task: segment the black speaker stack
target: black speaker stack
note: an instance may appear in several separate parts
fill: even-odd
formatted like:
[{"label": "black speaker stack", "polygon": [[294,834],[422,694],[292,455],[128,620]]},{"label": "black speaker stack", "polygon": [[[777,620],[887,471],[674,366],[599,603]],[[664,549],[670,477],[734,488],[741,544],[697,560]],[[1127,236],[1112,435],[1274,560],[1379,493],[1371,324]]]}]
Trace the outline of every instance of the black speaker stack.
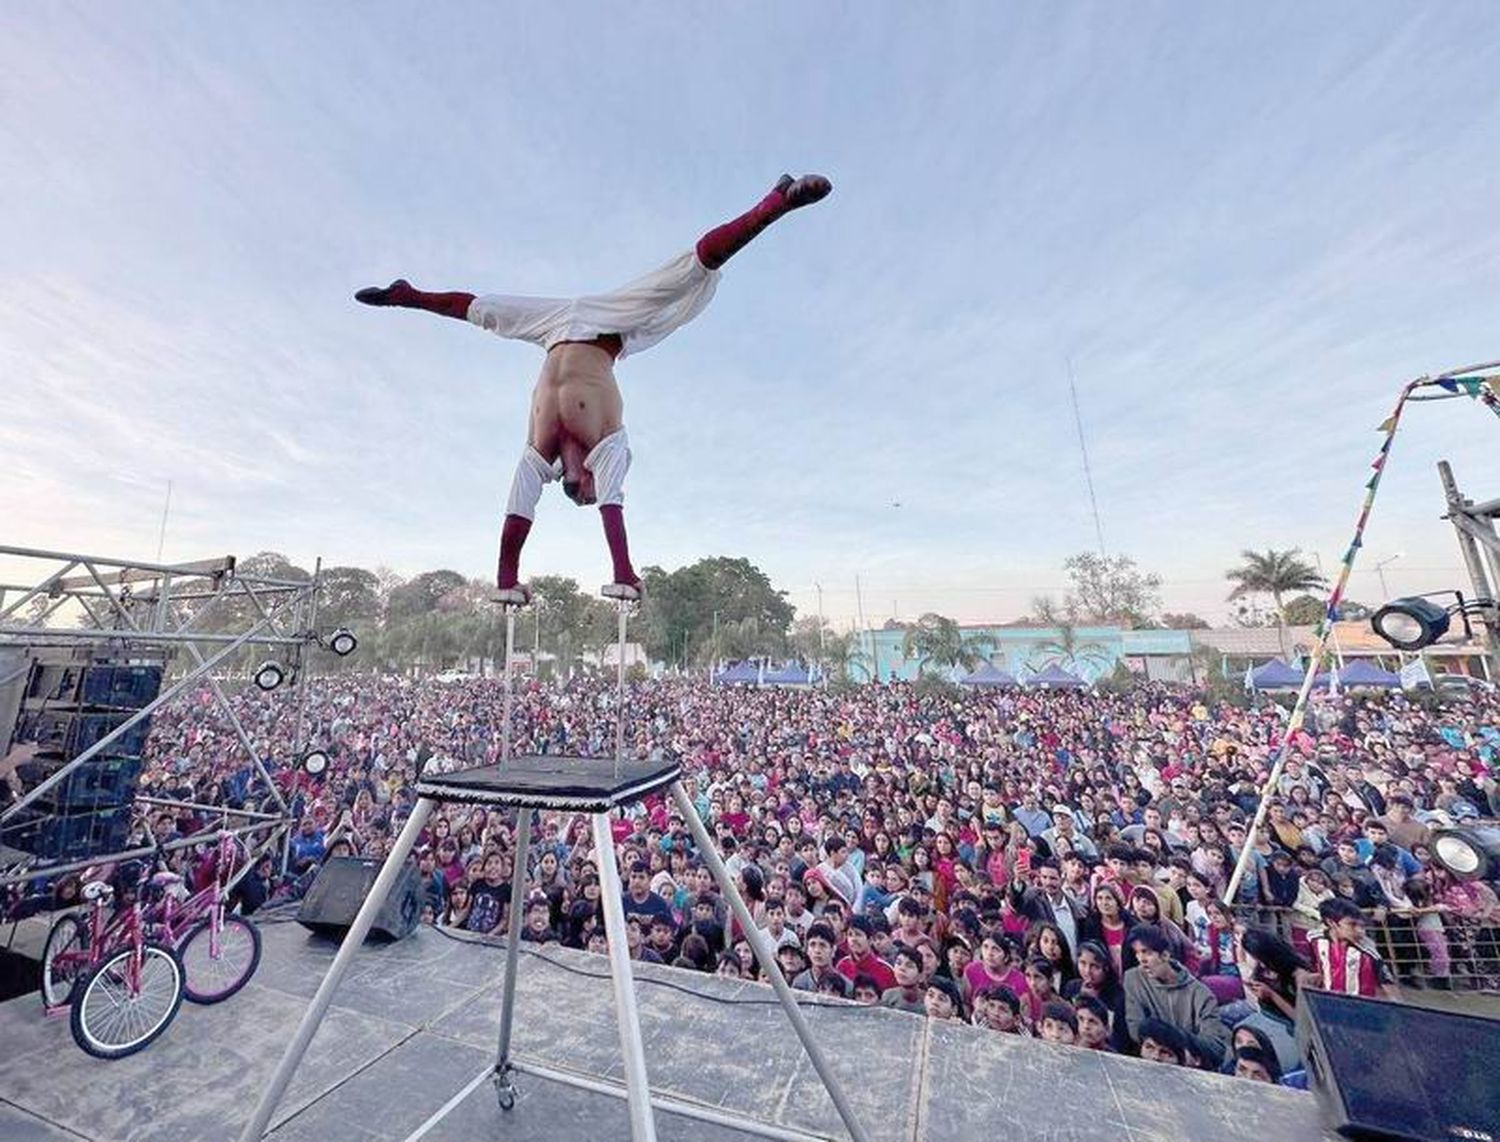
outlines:
[{"label": "black speaker stack", "polygon": [[[23,789],[29,792],[112,732],[159,695],[164,668],[158,663],[60,655],[33,662],[21,702],[11,743],[34,743],[39,747],[33,760],[18,767]],[[85,859],[124,848],[130,833],[133,803],[144,763],[143,754],[151,720],[147,716],[0,827],[0,843],[48,862]]]},{"label": "black speaker stack", "polygon": [[1365,1140],[1413,1140],[1417,1142],[1498,1142],[1500,1129],[1500,1019],[1303,988],[1299,998],[1298,1035],[1311,1086],[1320,1099],[1331,1126],[1347,1138]]}]

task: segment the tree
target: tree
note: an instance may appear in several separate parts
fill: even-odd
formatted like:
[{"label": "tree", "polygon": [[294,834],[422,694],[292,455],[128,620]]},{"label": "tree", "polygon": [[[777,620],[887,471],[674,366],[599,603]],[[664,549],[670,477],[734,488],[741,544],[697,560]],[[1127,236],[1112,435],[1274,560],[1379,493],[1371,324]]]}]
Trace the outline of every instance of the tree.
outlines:
[{"label": "tree", "polygon": [[305,582],[311,579],[311,574],[305,569],[292,563],[286,556],[278,552],[262,551],[239,560],[236,564],[236,573],[246,577],[301,581]]},{"label": "tree", "polygon": [[796,619],[793,624],[790,639],[791,647],[801,661],[810,663],[823,661],[828,640],[833,636],[832,630],[825,620],[815,615],[808,615]]},{"label": "tree", "polygon": [[466,589],[469,580],[458,572],[444,569],[425,572],[416,576],[409,581],[391,590],[387,608],[388,618],[394,621],[415,616],[428,614],[438,609],[447,595]]},{"label": "tree", "polygon": [[1324,577],[1310,564],[1300,558],[1300,549],[1294,547],[1283,551],[1269,549],[1264,553],[1242,550],[1242,565],[1226,572],[1226,578],[1236,584],[1228,597],[1231,601],[1250,595],[1268,595],[1273,599],[1283,659],[1286,653],[1285,628],[1288,622],[1285,597],[1289,592],[1313,590],[1327,586]]},{"label": "tree", "polygon": [[[1326,600],[1310,594],[1304,594],[1291,599],[1286,606],[1287,623],[1292,626],[1305,625],[1316,625],[1326,614]],[[1368,618],[1373,612],[1370,608],[1353,600],[1346,599],[1340,602],[1337,618],[1345,620],[1358,620]]]},{"label": "tree", "polygon": [[903,643],[903,656],[908,659],[916,658],[920,675],[927,675],[929,665],[946,672],[958,665],[969,671],[987,659],[994,648],[993,640],[984,635],[965,636],[955,620],[935,613],[926,613],[921,616],[916,623],[908,627]]},{"label": "tree", "polygon": [[600,653],[604,646],[614,641],[616,632],[613,609],[603,601],[583,593],[575,579],[559,576],[537,576],[527,581],[534,598],[534,640],[542,651],[555,655],[560,672],[570,673],[584,652]]},{"label": "tree", "polygon": [[1075,670],[1084,665],[1104,666],[1108,663],[1109,656],[1103,648],[1094,643],[1083,642],[1077,631],[1080,616],[1075,606],[1066,601],[1061,607],[1049,597],[1042,596],[1033,600],[1033,615],[1039,624],[1055,631],[1051,638],[1036,645],[1028,656],[1027,665],[1036,671],[1053,662]]},{"label": "tree", "polygon": [[380,582],[375,573],[358,567],[336,566],[324,570],[321,577],[319,595],[319,621],[321,626],[331,628],[353,625],[361,621],[373,622],[379,617],[381,609]]},{"label": "tree", "polygon": [[1186,630],[1199,629],[1208,629],[1210,624],[1199,616],[1190,612],[1182,613],[1166,612],[1160,616],[1161,626],[1166,629]]},{"label": "tree", "polygon": [[732,656],[784,654],[795,610],[761,570],[743,558],[713,557],[667,573],[661,567],[645,567],[641,573],[645,588],[645,603],[638,629],[650,657],[684,665]]},{"label": "tree", "polygon": [[824,642],[825,676],[832,682],[839,682],[861,680],[870,682],[873,678],[873,667],[870,655],[861,649],[856,635],[852,631],[839,634],[829,634]]},{"label": "tree", "polygon": [[1160,604],[1159,589],[1162,583],[1161,576],[1141,571],[1128,555],[1105,556],[1085,551],[1066,559],[1063,566],[1070,579],[1071,587],[1063,602],[1084,621],[1105,624],[1116,624],[1132,628],[1144,625]]}]

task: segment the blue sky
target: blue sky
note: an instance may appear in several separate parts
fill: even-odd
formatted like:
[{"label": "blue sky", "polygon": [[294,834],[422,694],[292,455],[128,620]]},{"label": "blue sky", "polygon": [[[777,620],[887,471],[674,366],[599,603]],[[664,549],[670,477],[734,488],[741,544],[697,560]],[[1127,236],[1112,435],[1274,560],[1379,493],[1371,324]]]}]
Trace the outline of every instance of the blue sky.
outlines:
[{"label": "blue sky", "polygon": [[[936,609],[965,621],[1012,618],[1061,580],[1061,560],[1095,544],[1065,378],[1074,363],[1107,545],[1165,576],[1167,605],[1223,618],[1224,573],[1242,547],[1301,546],[1332,566],[1348,540],[1377,433],[1404,379],[1498,356],[1500,11],[1488,4],[432,5],[137,5],[104,17],[95,5],[12,6],[0,37],[0,493],[6,543],[152,558],[168,479],[174,483],[168,559],[279,549],[298,559],[488,574],[540,353],[440,318],[355,306],[352,290],[403,274],[425,288],[568,295],[611,287],[681,252],[707,227],[748,207],[783,170],[829,173],[833,197],[776,225],[728,266],[715,301],[697,321],[618,369],[635,453],[626,510],[638,563],[671,566],[718,553],[748,555],[810,611],[820,582],[829,618],[852,620],[858,574],[869,620]],[[1457,586],[1457,558],[1433,464],[1445,456],[1479,499],[1500,494],[1494,419],[1459,402],[1416,409],[1400,437],[1367,537],[1364,566],[1401,551],[1385,573],[1393,591]],[[590,587],[608,572],[597,517],[549,492],[522,571],[573,574]],[[1358,570],[1350,596],[1376,602],[1374,572]]]}]

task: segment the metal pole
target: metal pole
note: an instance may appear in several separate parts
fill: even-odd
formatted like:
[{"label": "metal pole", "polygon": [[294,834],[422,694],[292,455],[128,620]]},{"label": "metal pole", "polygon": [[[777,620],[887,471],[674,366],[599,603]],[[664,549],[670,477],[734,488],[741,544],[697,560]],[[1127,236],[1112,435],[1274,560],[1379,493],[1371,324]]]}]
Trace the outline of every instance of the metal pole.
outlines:
[{"label": "metal pole", "polygon": [[628,603],[622,599],[616,602],[617,612],[617,693],[614,774],[617,779],[623,759],[625,708],[625,653],[626,647]]},{"label": "metal pole", "polygon": [[1472,583],[1477,601],[1487,604],[1480,613],[1480,618],[1488,636],[1487,647],[1489,653],[1500,663],[1500,617],[1497,613],[1497,605],[1483,564],[1480,558],[1469,515],[1470,504],[1459,491],[1451,467],[1446,460],[1437,462],[1448,507],[1447,517],[1454,525],[1460,550]]},{"label": "metal pole", "polygon": [[513,1020],[515,987],[518,967],[528,863],[532,810],[523,807],[518,810],[519,821],[513,871],[502,995],[502,1004],[497,1056],[494,1072],[502,1108],[509,1109],[514,1100],[514,1088],[510,1076],[511,1069],[510,1052]]},{"label": "metal pole", "polygon": [[505,765],[511,758],[513,694],[513,682],[512,678],[515,625],[515,607],[505,603],[506,630],[505,647],[501,765]]},{"label": "metal pole", "polygon": [[791,989],[777,963],[774,950],[755,922],[686,791],[679,779],[672,784],[671,792],[680,814],[688,825],[702,858],[709,866],[776,994],[788,1018],[854,1142],[868,1142],[868,1138],[815,1039]]},{"label": "metal pole", "polygon": [[419,799],[377,877],[282,1057],[251,1118],[239,1135],[239,1142],[260,1142],[275,1109],[321,1023],[337,988],[363,943],[431,812],[435,802],[425,797]]},{"label": "metal pole", "polygon": [[629,953],[622,891],[608,814],[600,811],[592,816],[592,825],[600,875],[605,924],[623,1059],[633,1142],[655,1142],[656,1138]]}]

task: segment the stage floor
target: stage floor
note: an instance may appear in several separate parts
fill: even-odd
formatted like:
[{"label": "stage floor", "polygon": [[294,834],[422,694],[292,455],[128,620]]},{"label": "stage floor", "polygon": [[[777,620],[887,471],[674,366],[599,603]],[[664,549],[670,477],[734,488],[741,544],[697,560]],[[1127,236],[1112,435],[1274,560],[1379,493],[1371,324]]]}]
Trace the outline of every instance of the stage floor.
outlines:
[{"label": "stage floor", "polygon": [[[1330,1139],[1311,1095],[948,1025],[900,1013],[827,1002],[804,1005],[807,1016],[872,1138],[882,1142],[992,1138],[1085,1142],[1236,1142],[1241,1139]],[[624,1101],[521,1073],[516,1107],[503,1113],[487,1080],[497,1038],[501,949],[424,930],[403,942],[367,946],[349,974],[272,1124],[276,1142],[545,1142],[584,1142],[629,1138]],[[335,945],[290,922],[264,924],[265,952],[258,974],[241,994],[214,1008],[186,1005],[170,1030],[146,1051],[115,1063],[93,1060],[73,1044],[65,1019],[44,1019],[35,993],[0,1005],[0,1138],[7,1142],[210,1142],[236,1137],[334,953]],[[786,1128],[843,1138],[838,1117],[769,989],[646,965],[637,984],[649,1070],[655,1091]],[[605,958],[553,948],[521,957],[515,1049],[520,1059],[617,1083],[623,1074]],[[733,1142],[755,1136],[657,1111],[661,1139]]]}]

